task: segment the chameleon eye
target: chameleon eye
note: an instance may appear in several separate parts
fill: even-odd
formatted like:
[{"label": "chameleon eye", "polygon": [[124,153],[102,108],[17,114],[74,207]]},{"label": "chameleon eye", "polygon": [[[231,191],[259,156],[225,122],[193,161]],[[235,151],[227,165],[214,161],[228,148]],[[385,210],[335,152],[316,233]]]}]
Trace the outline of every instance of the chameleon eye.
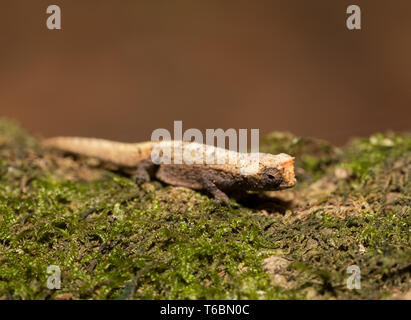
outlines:
[{"label": "chameleon eye", "polygon": [[274,181],[278,180],[279,176],[279,174],[278,170],[266,170],[268,171],[264,174],[266,174],[266,178],[272,181]]}]

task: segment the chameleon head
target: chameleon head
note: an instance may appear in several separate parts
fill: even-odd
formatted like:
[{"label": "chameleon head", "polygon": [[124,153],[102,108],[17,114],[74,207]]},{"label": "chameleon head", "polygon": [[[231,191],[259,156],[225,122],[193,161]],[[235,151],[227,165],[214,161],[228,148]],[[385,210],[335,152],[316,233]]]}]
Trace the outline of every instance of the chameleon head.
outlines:
[{"label": "chameleon head", "polygon": [[259,184],[263,190],[278,190],[292,187],[296,184],[296,180],[294,172],[294,160],[295,158],[287,154],[282,153],[277,155],[268,154],[264,154],[260,153],[259,162],[259,168],[257,173]]}]

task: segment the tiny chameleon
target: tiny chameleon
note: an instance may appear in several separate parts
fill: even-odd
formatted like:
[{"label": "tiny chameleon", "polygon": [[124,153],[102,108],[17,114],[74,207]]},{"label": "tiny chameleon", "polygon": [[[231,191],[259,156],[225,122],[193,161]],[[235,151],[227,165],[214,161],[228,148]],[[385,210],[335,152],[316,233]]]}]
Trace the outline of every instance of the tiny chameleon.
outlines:
[{"label": "tiny chameleon", "polygon": [[[258,169],[251,174],[242,174],[242,162],[227,161],[229,156],[241,156],[249,160],[253,153],[240,153],[213,146],[198,143],[177,141],[130,143],[125,143],[93,138],[69,137],[55,137],[43,140],[42,145],[45,148],[58,150],[69,153],[92,157],[115,165],[123,169],[135,169],[135,177],[138,182],[146,182],[155,179],[170,185],[186,187],[204,192],[212,196],[216,203],[229,204],[229,198],[226,193],[240,193],[246,191],[259,191],[280,190],[292,187],[296,184],[294,169],[294,157],[284,153],[276,155],[264,153],[258,153]],[[154,148],[160,144],[168,143],[172,148],[177,145],[181,147],[174,150],[183,150],[190,145],[190,152],[195,156],[207,154],[211,154],[216,157],[224,151],[223,161],[211,163],[203,162],[204,163],[168,162],[172,164],[153,162],[151,155]],[[172,161],[177,157],[172,151]]]}]

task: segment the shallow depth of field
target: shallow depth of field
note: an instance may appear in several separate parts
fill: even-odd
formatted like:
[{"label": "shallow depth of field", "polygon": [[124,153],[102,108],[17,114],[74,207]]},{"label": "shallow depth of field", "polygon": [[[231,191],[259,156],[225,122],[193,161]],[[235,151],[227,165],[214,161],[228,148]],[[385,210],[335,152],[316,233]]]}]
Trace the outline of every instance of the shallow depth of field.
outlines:
[{"label": "shallow depth of field", "polygon": [[[411,185],[410,180],[411,158],[411,134],[378,133],[361,139],[353,139],[344,148],[336,148],[324,141],[294,136],[288,133],[272,133],[261,141],[260,151],[275,153],[285,152],[296,157],[297,186],[289,191],[251,193],[241,199],[232,194],[231,206],[216,206],[208,196],[185,188],[168,186],[155,181],[138,186],[130,177],[92,160],[39,149],[37,138],[31,136],[13,122],[0,118],[0,299],[387,299],[398,298],[411,299]],[[61,290],[47,289],[47,268],[52,264],[61,268]],[[361,289],[347,289],[347,267],[357,265],[361,273]]]}]

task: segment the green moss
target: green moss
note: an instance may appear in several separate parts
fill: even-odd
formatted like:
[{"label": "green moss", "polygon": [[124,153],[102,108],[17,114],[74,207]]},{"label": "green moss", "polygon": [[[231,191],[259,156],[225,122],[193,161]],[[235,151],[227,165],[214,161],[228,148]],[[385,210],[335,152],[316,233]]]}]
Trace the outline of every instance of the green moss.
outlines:
[{"label": "green moss", "polygon": [[[342,150],[335,149],[327,143],[293,137],[288,134],[273,134],[264,140],[263,150],[275,153],[286,152],[295,155],[301,170],[298,188],[289,191],[252,195],[244,203],[232,201],[231,207],[217,206],[205,195],[183,188],[164,186],[157,181],[138,186],[129,178],[97,168],[90,168],[84,160],[68,158],[36,149],[37,142],[14,124],[0,120],[0,235],[0,297],[18,299],[55,299],[68,292],[73,299],[288,299],[311,297],[322,298],[389,298],[397,291],[410,290],[411,226],[409,169],[411,152],[409,135],[379,134],[367,139],[357,139]],[[273,255],[282,256],[292,263],[282,271],[285,283],[275,283],[263,267],[264,259]],[[362,290],[352,290],[346,288],[347,266],[357,264],[361,270]],[[59,266],[62,273],[62,290],[48,290],[46,268],[51,265]],[[345,174],[335,175],[336,170],[345,170]]]},{"label": "green moss", "polygon": [[296,159],[295,161],[296,167],[300,169],[296,172],[298,180],[315,180],[322,176],[330,165],[334,164],[337,161],[338,149],[327,142],[319,139],[298,137],[290,133],[284,132],[273,132],[262,139],[259,151],[274,154],[283,153],[292,154]]},{"label": "green moss", "polygon": [[[192,209],[178,208],[169,211],[169,204],[157,200],[156,193],[146,193],[127,183],[119,183],[119,177],[89,183],[60,181],[39,179],[32,182],[30,191],[23,203],[19,195],[3,191],[0,200],[2,215],[0,241],[3,249],[0,288],[18,298],[41,298],[52,293],[44,288],[47,276],[45,272],[48,265],[58,265],[62,268],[64,289],[80,298],[115,298],[124,295],[124,287],[140,270],[147,269],[140,277],[134,298],[193,298],[258,298],[261,294],[256,292],[263,290],[265,295],[272,297],[282,297],[273,288],[267,288],[267,277],[262,271],[258,251],[268,245],[261,236],[262,228],[260,219],[254,219],[251,212],[230,213],[228,209],[216,208],[208,199],[194,204]],[[82,219],[82,212],[98,204],[97,215]],[[26,286],[28,279],[34,279],[39,291]],[[89,269],[93,262],[96,268]]]},{"label": "green moss", "polygon": [[11,120],[5,119],[0,118],[0,146],[4,147],[9,146],[7,147],[12,147],[13,150],[20,150],[26,148],[34,147],[37,145],[37,141],[32,137],[16,122]]},{"label": "green moss", "polygon": [[405,157],[409,157],[409,153],[411,149],[411,136],[407,134],[402,135],[391,133],[384,134],[378,133],[367,139],[354,139],[347,148],[342,166],[352,170],[354,178],[361,183],[368,179],[372,180],[375,175],[376,171],[380,170],[382,166],[387,164],[390,165],[394,161],[398,161]]}]

